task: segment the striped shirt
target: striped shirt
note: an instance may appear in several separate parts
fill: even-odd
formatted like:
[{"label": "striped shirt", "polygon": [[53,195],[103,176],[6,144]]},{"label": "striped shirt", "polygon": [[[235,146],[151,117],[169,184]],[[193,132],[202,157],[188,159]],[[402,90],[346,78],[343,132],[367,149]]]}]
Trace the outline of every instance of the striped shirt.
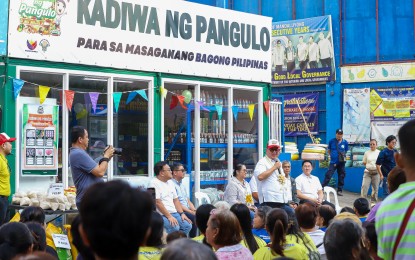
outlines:
[{"label": "striped shirt", "polygon": [[[377,212],[375,225],[378,236],[378,256],[384,259],[392,259],[392,253],[399,230],[404,218],[405,214],[411,203],[415,198],[415,182],[408,182],[400,185],[398,189],[387,197],[382,203]],[[410,218],[397,249],[395,259],[413,259],[415,256],[415,213],[413,213]]]}]

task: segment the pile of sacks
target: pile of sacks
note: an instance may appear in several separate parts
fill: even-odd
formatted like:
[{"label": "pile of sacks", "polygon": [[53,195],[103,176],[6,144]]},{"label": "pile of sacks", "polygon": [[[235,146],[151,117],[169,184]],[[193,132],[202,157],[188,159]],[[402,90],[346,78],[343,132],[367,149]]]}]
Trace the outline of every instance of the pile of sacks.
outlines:
[{"label": "pile of sacks", "polygon": [[42,192],[29,191],[27,192],[19,191],[14,194],[12,198],[12,204],[23,206],[38,206],[45,210],[51,209],[55,211],[55,210],[59,210],[63,211],[72,209],[76,209],[76,195],[72,193],[66,193],[66,195],[56,196],[58,195],[48,195]]}]

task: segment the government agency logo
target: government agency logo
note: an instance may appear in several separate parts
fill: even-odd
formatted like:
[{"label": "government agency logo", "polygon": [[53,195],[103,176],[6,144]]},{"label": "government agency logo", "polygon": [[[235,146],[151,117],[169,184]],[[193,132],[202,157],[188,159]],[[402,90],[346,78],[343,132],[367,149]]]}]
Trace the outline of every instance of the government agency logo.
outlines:
[{"label": "government agency logo", "polygon": [[27,47],[30,51],[34,51],[36,49],[37,45],[37,41],[29,40],[27,40],[26,43]]}]

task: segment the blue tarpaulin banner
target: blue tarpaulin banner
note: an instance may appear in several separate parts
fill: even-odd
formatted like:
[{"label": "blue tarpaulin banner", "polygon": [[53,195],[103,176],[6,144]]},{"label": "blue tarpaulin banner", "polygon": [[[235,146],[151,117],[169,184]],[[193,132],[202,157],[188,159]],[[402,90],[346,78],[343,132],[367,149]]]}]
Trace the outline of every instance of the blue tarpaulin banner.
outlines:
[{"label": "blue tarpaulin banner", "polygon": [[318,103],[319,93],[305,93],[303,94],[296,94],[284,95],[284,126],[285,136],[299,136],[308,135],[307,127],[304,122],[304,118],[308,126],[309,131],[313,134],[318,134]]}]

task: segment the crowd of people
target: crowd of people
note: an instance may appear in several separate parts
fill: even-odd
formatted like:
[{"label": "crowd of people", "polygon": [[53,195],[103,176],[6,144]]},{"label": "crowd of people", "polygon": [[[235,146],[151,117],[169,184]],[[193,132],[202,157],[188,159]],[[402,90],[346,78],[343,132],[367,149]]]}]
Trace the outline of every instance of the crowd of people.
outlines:
[{"label": "crowd of people", "polygon": [[[78,249],[80,259],[270,259],[278,258],[295,259],[408,259],[415,256],[415,247],[413,247],[415,195],[415,120],[411,120],[401,127],[398,133],[400,152],[395,149],[397,138],[393,135],[386,139],[386,149],[376,152],[377,141],[371,139],[369,151],[365,153],[363,160],[365,167],[361,198],[356,199],[351,207],[345,207],[338,214],[334,205],[325,200],[323,190],[336,169],[339,174],[338,194],[342,195],[345,174],[344,159],[349,144],[342,137],[343,131],[338,129],[328,148],[331,156],[330,165],[322,185],[317,177],[312,175],[313,163],[307,160],[302,161],[302,174],[295,179],[290,176],[291,166],[288,161],[281,162],[278,157],[282,147],[277,140],[272,139],[267,143],[266,156],[258,161],[251,182],[246,182],[246,166],[242,164],[236,166],[233,176],[225,190],[225,201],[215,204],[193,205],[182,182],[185,172],[183,164],[170,165],[162,160],[154,165],[155,177],[151,180],[148,191],[133,187],[126,182],[120,180],[105,182],[100,178],[106,170],[114,151],[112,147],[107,148],[100,162],[90,161],[81,155],[87,148],[89,140],[86,129],[79,127],[73,128],[72,135],[71,165],[80,197],[77,201],[79,214],[72,224],[73,245]],[[0,228],[0,259],[57,259],[56,251],[46,245],[45,230],[45,215],[41,207],[28,207],[21,214],[20,222],[5,223]],[[0,155],[9,150],[14,139],[0,134]],[[383,181],[387,196],[380,202],[376,196],[379,180]],[[367,190],[371,183],[375,192],[367,198]],[[378,203],[372,208],[370,199]],[[154,191],[154,198],[149,191]]]}]

